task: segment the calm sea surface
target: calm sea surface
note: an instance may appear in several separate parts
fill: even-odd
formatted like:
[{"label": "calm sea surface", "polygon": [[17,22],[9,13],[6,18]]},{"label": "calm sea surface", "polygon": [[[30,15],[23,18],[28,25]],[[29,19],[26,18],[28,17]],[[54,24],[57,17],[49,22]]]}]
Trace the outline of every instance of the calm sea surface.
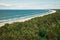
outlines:
[{"label": "calm sea surface", "polygon": [[0,23],[11,21],[17,20],[21,19],[28,18],[40,15],[45,14],[49,12],[49,10],[0,10]]}]

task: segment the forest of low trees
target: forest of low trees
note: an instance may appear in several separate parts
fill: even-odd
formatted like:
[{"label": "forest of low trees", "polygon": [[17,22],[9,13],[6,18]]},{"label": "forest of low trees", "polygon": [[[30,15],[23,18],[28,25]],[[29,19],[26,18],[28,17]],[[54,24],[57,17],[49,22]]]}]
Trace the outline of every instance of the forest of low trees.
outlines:
[{"label": "forest of low trees", "polygon": [[28,21],[22,22],[15,22],[11,24],[6,24],[0,28],[0,40],[60,40],[60,10],[56,10],[57,12],[52,14],[46,15],[42,17],[37,17],[32,19]]}]

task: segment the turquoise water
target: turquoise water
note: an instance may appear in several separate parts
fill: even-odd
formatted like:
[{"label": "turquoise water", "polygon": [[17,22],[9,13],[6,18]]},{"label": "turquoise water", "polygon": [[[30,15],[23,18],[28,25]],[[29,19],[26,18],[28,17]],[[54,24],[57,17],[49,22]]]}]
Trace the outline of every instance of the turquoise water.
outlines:
[{"label": "turquoise water", "polygon": [[21,19],[28,18],[40,15],[45,14],[49,12],[49,10],[0,10],[0,23],[4,23],[5,22],[17,20]]}]

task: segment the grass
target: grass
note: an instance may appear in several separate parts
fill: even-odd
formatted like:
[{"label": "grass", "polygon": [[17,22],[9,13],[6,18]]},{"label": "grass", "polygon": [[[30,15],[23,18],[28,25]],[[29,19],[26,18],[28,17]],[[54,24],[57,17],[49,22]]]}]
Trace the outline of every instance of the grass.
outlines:
[{"label": "grass", "polygon": [[22,22],[17,22],[10,24],[6,24],[0,28],[0,40],[60,40],[60,10],[56,10],[57,12],[52,14],[46,15],[42,17],[37,17],[32,19],[28,21]]}]

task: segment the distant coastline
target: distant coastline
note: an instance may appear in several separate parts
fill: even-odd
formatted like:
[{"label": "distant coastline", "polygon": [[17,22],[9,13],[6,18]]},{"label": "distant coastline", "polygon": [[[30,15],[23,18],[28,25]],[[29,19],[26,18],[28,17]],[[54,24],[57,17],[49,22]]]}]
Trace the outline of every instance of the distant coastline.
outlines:
[{"label": "distant coastline", "polygon": [[[45,14],[44,14],[37,16],[29,18],[22,19],[20,20],[21,19],[14,21],[17,22],[24,22],[36,17],[40,17],[51,14],[56,12],[56,10],[49,10],[52,12]],[[0,27],[5,25],[7,23],[0,23]],[[8,22],[8,24],[10,24],[14,22],[12,21],[13,22]]]}]

